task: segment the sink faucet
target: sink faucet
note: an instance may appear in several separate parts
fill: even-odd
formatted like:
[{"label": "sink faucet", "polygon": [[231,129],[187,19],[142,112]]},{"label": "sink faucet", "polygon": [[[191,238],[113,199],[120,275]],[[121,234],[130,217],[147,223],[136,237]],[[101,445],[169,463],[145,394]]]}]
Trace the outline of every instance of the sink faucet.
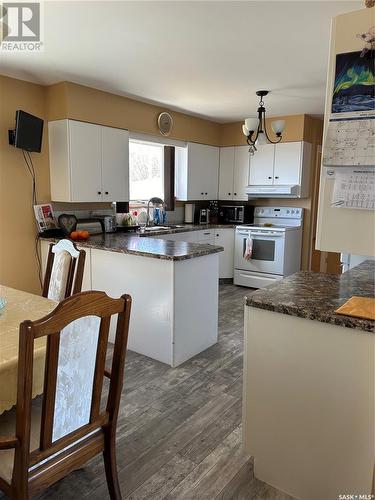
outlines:
[{"label": "sink faucet", "polygon": [[150,218],[150,205],[152,204],[153,207],[164,207],[165,205],[164,201],[160,198],[158,197],[153,197],[149,199],[147,207],[147,215],[146,226],[150,226],[151,225]]}]

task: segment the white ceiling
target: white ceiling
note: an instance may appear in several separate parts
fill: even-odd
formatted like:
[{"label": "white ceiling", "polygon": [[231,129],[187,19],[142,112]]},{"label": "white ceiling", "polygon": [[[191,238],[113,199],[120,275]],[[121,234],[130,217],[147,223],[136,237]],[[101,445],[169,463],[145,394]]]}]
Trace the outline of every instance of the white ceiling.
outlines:
[{"label": "white ceiling", "polygon": [[3,74],[44,84],[51,84],[66,80],[164,105],[168,108],[183,111],[223,122],[239,120],[255,112],[258,101],[255,91],[264,88],[272,91],[265,101],[269,115],[309,113],[322,114],[323,110],[330,27],[330,17],[362,7],[362,1],[208,1],[127,2],[121,1],[45,2],[45,49],[43,53],[27,54],[1,54],[0,69]]}]

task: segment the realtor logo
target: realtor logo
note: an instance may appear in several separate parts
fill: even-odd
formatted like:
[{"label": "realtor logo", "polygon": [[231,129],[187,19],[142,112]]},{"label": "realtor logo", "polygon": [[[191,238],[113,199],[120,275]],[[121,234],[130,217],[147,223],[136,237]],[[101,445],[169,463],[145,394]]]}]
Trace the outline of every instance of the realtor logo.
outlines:
[{"label": "realtor logo", "polygon": [[41,40],[41,11],[39,2],[9,2],[0,4],[0,30],[1,50],[8,52],[32,52],[41,51],[43,44]]}]

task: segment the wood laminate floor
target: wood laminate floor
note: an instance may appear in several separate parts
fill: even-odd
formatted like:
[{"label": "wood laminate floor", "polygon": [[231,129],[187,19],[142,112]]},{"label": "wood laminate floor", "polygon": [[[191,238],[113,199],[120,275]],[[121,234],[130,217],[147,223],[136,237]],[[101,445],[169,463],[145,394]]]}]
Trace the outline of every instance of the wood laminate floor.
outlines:
[{"label": "wood laminate floor", "polygon": [[[243,299],[247,289],[226,284],[220,286],[219,329],[219,343],[175,369],[146,357],[129,351],[127,355],[124,391],[118,426],[117,453],[118,469],[123,499],[142,500],[211,500],[215,499],[262,500],[287,500],[292,498],[253,478],[252,459],[242,451],[241,438],[243,332]],[[71,500],[81,499],[102,500],[109,498],[106,483],[102,459],[98,456],[83,469],[73,473],[37,497],[40,500],[48,499]]]}]

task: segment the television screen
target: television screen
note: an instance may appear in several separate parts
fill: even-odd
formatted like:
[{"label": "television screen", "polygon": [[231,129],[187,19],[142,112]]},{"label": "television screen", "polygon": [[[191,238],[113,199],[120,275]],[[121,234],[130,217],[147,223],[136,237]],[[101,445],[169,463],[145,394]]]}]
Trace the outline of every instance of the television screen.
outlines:
[{"label": "television screen", "polygon": [[16,112],[16,124],[14,140],[14,146],[21,149],[32,152],[41,152],[43,126],[44,120],[18,109]]}]

